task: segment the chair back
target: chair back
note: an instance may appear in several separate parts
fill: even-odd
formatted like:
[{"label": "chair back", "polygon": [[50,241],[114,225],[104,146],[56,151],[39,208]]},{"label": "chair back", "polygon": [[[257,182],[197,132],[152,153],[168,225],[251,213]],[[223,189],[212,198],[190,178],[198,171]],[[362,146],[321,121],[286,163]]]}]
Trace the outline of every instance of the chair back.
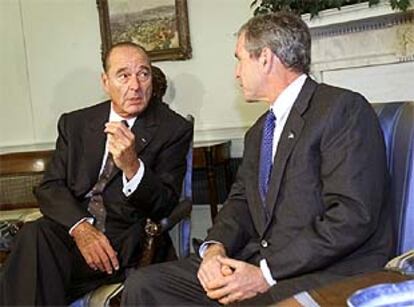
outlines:
[{"label": "chair back", "polygon": [[[189,256],[190,252],[191,226],[192,196],[192,184],[193,162],[193,141],[191,141],[186,158],[186,172],[184,177],[180,199],[180,202],[177,207],[170,216],[160,221],[163,231],[169,231],[175,247],[178,257],[181,258]],[[194,119],[192,115],[187,115],[186,119],[194,125]]]},{"label": "chair back", "polygon": [[10,153],[0,155],[0,210],[8,210],[32,208],[38,208],[37,202],[33,194],[33,188],[39,184],[43,176],[47,164],[53,152],[54,151],[36,151],[32,152]]},{"label": "chair back", "polygon": [[388,196],[387,200],[393,211],[393,220],[395,232],[395,254],[400,254],[412,249],[414,249],[414,102],[394,102],[390,103],[374,103],[372,104],[379,118],[385,141],[386,147],[388,169],[390,178]]},{"label": "chair back", "polygon": [[[183,218],[178,225],[178,233],[180,234],[178,238],[178,248],[177,250],[179,258],[185,257],[189,256],[190,252],[191,226],[191,210],[187,216],[188,217]],[[193,141],[192,139],[187,155],[186,160],[187,164],[186,169],[186,173],[184,178],[181,197],[181,201],[188,201],[192,205],[192,182],[193,160]],[[194,117],[191,115],[187,115],[187,120],[191,122],[194,127]]]}]

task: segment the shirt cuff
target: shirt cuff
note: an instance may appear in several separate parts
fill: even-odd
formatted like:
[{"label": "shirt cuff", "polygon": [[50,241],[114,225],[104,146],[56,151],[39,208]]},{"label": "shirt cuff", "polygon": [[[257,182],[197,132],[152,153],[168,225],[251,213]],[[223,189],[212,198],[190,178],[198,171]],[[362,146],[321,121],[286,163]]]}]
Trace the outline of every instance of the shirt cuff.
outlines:
[{"label": "shirt cuff", "polygon": [[203,258],[206,251],[209,245],[214,244],[222,243],[214,240],[210,240],[210,241],[203,242],[200,247],[198,252],[199,252],[200,259],[201,258]]},{"label": "shirt cuff", "polygon": [[69,229],[69,234],[72,235],[73,230],[81,223],[85,221],[86,221],[92,225],[93,225],[94,221],[94,218],[90,217],[85,217],[80,220]]},{"label": "shirt cuff", "polygon": [[261,260],[260,261],[260,268],[265,279],[269,285],[269,286],[273,287],[272,286],[276,285],[277,281],[273,279],[273,277],[272,276],[266,260],[267,259],[263,259]]},{"label": "shirt cuff", "polygon": [[144,175],[145,168],[144,163],[140,160],[142,159],[138,159],[140,164],[139,168],[136,174],[128,181],[124,173],[122,177],[123,183],[123,188],[122,190],[125,196],[128,197],[135,191],[142,180],[142,179]]}]

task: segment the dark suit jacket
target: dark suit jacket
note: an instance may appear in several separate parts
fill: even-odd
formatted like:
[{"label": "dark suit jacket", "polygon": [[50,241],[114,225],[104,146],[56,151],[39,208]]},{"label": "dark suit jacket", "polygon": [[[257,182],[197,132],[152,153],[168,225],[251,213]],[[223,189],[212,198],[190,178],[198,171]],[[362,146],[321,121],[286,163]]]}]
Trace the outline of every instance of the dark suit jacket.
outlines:
[{"label": "dark suit jacket", "polygon": [[[103,195],[105,205],[107,210],[106,233],[110,240],[127,241],[128,233],[132,232],[131,225],[137,225],[142,228],[143,221],[148,217],[157,220],[168,215],[177,203],[182,185],[182,181],[186,168],[186,156],[192,136],[192,125],[183,118],[168,108],[166,104],[152,99],[147,109],[137,119],[131,130],[135,134],[136,150],[138,157],[145,163],[145,171],[143,179],[134,193],[127,197],[122,193],[122,172],[118,169],[112,175]],[[110,109],[109,101],[94,106],[62,115],[59,121],[58,128],[59,135],[57,140],[55,152],[45,174],[42,182],[36,192],[42,214],[62,225],[68,229],[81,219],[90,215],[87,210],[88,200],[84,197],[91,189],[97,180],[103,157],[106,139],[104,131],[104,124],[108,121]],[[138,244],[139,237],[136,233],[133,241],[130,245]]]},{"label": "dark suit jacket", "polygon": [[231,192],[206,240],[215,240],[223,243],[230,256],[256,264],[262,259],[266,259],[274,279],[280,280],[318,271],[349,275],[378,268],[384,264],[391,250],[390,221],[383,204],[384,190],[386,186],[386,159],[382,134],[375,112],[362,96],[353,92],[314,82],[308,78],[293,106],[281,136],[274,161],[265,208],[262,205],[258,188],[259,153],[264,115],[259,119],[246,134],[243,160]]}]

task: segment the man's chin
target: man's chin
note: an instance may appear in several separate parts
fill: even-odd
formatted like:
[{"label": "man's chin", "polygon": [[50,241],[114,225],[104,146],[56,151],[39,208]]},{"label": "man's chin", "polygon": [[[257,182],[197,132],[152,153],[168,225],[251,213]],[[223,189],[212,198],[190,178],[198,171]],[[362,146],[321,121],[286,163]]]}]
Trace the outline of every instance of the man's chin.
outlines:
[{"label": "man's chin", "polygon": [[130,114],[135,116],[140,114],[141,113],[147,108],[148,104],[144,104],[143,102],[138,103],[137,101],[137,103],[133,103],[129,105],[126,111]]}]

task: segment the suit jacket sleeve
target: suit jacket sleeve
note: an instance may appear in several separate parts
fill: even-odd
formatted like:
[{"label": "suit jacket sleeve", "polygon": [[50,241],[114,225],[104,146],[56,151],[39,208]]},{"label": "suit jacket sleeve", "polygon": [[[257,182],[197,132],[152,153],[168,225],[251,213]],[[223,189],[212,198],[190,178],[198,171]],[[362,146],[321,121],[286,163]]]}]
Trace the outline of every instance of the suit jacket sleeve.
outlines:
[{"label": "suit jacket sleeve", "polygon": [[69,152],[68,147],[68,137],[67,118],[65,113],[58,121],[58,138],[56,144],[56,149],[48,166],[41,184],[36,190],[36,195],[40,205],[41,212],[45,215],[55,220],[59,223],[69,228],[84,217],[92,217],[87,211],[86,206],[82,206],[79,200],[68,187],[68,156]]},{"label": "suit jacket sleeve", "polygon": [[159,220],[169,214],[177,203],[179,198],[183,180],[186,169],[186,156],[190,147],[193,134],[192,126],[188,121],[181,120],[179,125],[171,128],[174,132],[158,153],[156,159],[147,164],[145,157],[141,157],[146,165],[144,176],[134,193],[128,197],[128,201],[143,210],[148,216],[154,220]]},{"label": "suit jacket sleeve", "polygon": [[[320,207],[321,214],[315,217],[313,221],[304,227],[286,246],[279,250],[275,250],[271,247],[262,251],[276,280],[325,268],[343,258],[350,255],[372,236],[378,226],[378,221],[383,203],[383,193],[386,182],[386,159],[382,133],[375,113],[363,97],[354,93],[346,92],[332,108],[320,138],[320,169],[321,203],[311,205]],[[307,204],[301,204],[305,209]]]},{"label": "suit jacket sleeve", "polygon": [[[246,164],[251,163],[244,157],[240,166],[234,183],[227,199],[215,220],[213,226],[208,230],[208,234],[206,241],[212,240],[217,241],[223,244],[228,255],[232,257],[245,247],[247,241],[249,243],[252,238],[257,237],[257,233],[254,227],[246,196],[246,190],[245,181],[249,179],[246,173]],[[249,138],[249,131],[245,138],[245,149]]]}]

